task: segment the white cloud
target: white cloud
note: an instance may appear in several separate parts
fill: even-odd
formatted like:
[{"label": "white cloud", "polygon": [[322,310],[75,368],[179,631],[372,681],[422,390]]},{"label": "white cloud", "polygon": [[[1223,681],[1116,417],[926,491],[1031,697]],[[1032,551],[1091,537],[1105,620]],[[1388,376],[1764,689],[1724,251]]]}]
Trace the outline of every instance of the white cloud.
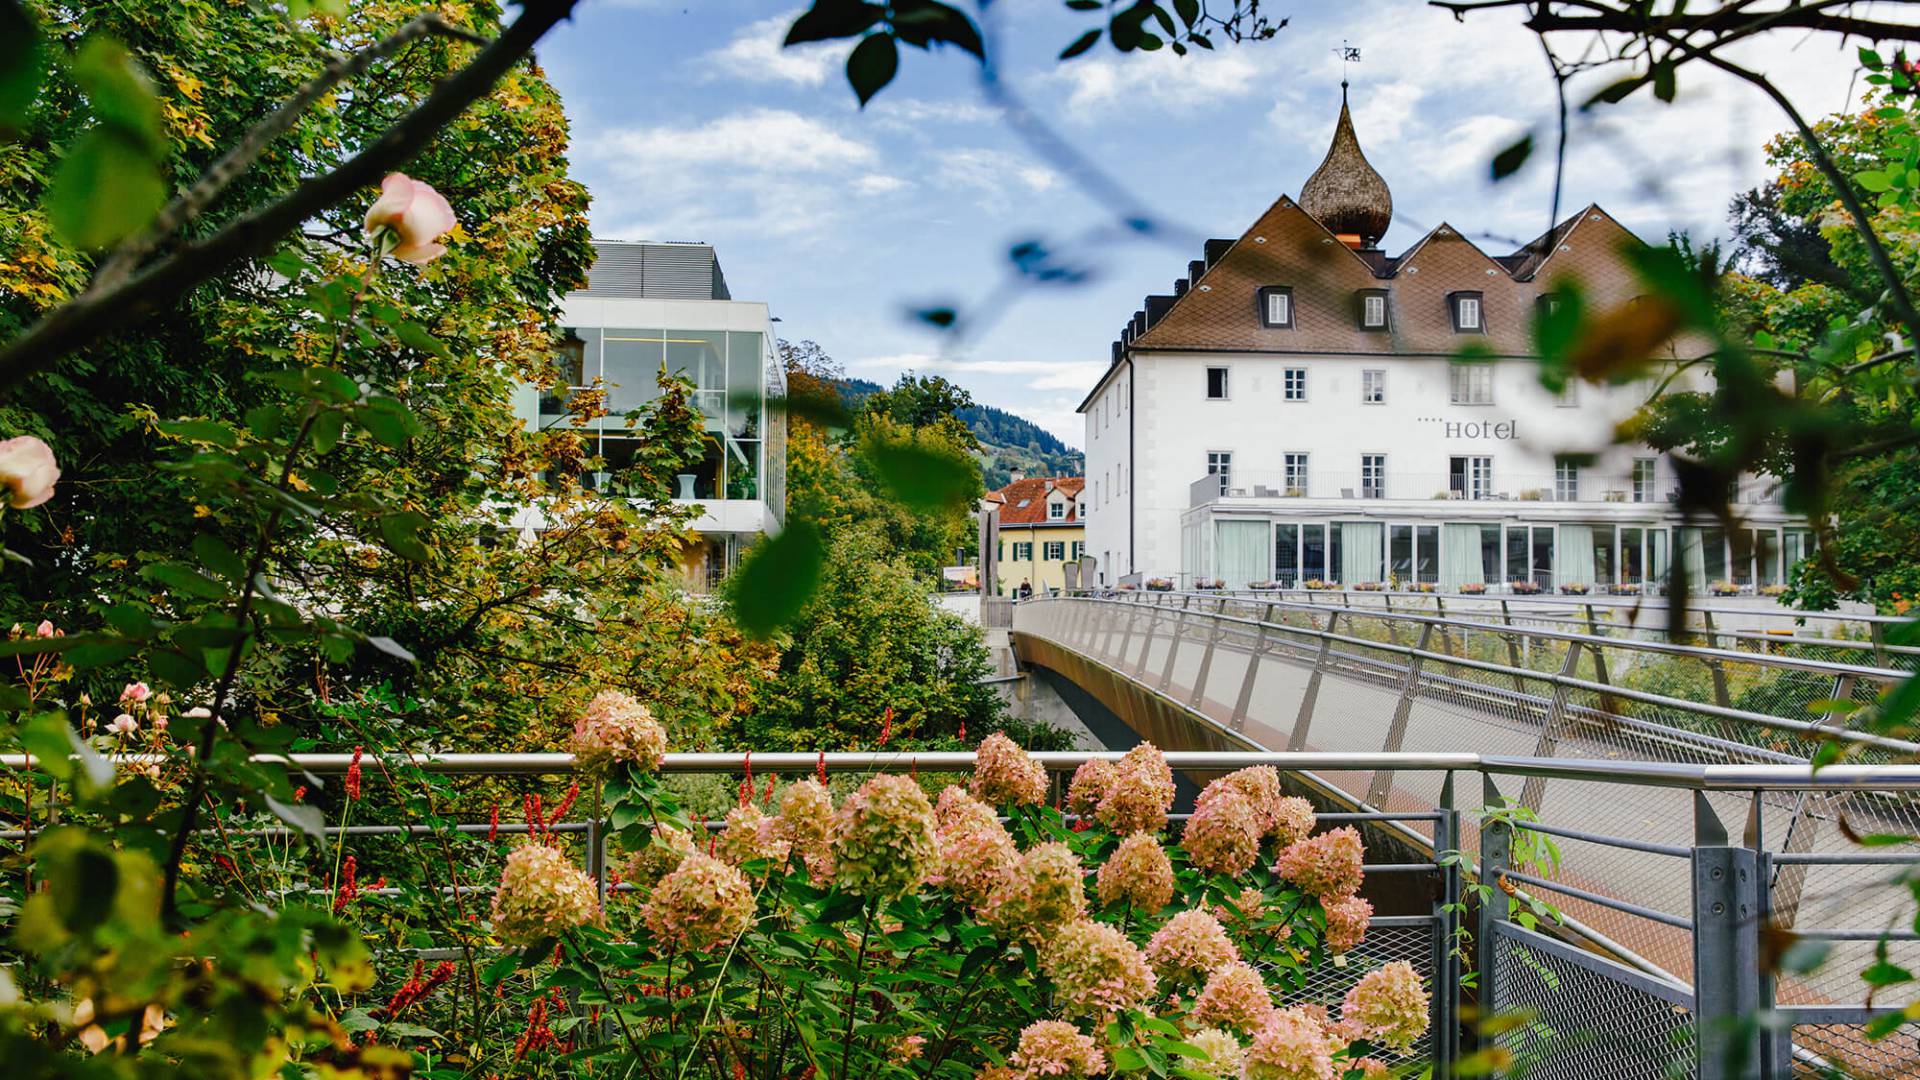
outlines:
[{"label": "white cloud", "polygon": [[938,177],[949,186],[974,190],[983,196],[983,204],[991,207],[1004,205],[1011,189],[1018,185],[1030,192],[1041,192],[1056,187],[1060,176],[1050,168],[1029,162],[1014,154],[1003,151],[975,147],[946,149],[935,152],[933,166]]},{"label": "white cloud", "polygon": [[854,188],[861,194],[874,195],[890,193],[910,186],[909,182],[895,176],[884,174],[869,174],[854,180]]},{"label": "white cloud", "polygon": [[1000,112],[996,108],[970,101],[893,98],[891,89],[871,102],[864,112],[871,122],[894,129],[907,129],[929,124],[980,124],[999,120]]},{"label": "white cloud", "polygon": [[1147,104],[1174,111],[1219,104],[1223,98],[1240,96],[1252,90],[1262,78],[1261,64],[1238,47],[1211,52],[1194,52],[1182,58],[1165,51],[1129,53],[1122,56],[1104,55],[1061,63],[1043,80],[1066,86],[1066,109],[1071,113],[1085,114],[1119,104]]},{"label": "white cloud", "polygon": [[716,79],[737,79],[759,82],[785,82],[808,87],[820,86],[843,67],[852,44],[848,42],[810,43],[789,48],[783,46],[785,37],[799,11],[797,9],[751,23],[741,28],[725,46],[707,55],[704,70],[708,77]]}]

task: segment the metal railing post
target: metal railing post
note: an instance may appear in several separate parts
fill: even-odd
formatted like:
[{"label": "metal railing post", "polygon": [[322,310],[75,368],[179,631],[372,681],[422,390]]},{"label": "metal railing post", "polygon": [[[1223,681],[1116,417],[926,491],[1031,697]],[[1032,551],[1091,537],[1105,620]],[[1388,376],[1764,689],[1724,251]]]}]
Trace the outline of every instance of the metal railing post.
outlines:
[{"label": "metal railing post", "polygon": [[1433,907],[1434,920],[1433,963],[1434,981],[1432,1035],[1434,1080],[1451,1080],[1453,1061],[1458,1057],[1460,982],[1454,947],[1461,894],[1459,864],[1442,862],[1443,853],[1459,850],[1459,815],[1454,806],[1455,773],[1449,771],[1445,775],[1437,808],[1442,815],[1434,823],[1434,860],[1439,863]]},{"label": "metal railing post", "polygon": [[1331,648],[1333,635],[1340,611],[1330,611],[1327,626],[1324,631],[1315,664],[1302,697],[1295,723],[1288,742],[1288,750],[1299,750],[1304,748],[1323,674],[1326,668]]},{"label": "metal railing post", "polygon": [[1131,643],[1139,615],[1139,608],[1130,602],[1124,607],[1124,629],[1119,635],[1118,647],[1110,652],[1117,662],[1117,666],[1124,666],[1128,648]]},{"label": "metal railing post", "polygon": [[[1511,861],[1512,826],[1505,819],[1483,819],[1480,828],[1480,884],[1485,886],[1477,909],[1474,941],[1476,970],[1477,1016],[1493,1016],[1502,1006],[1498,981],[1498,954],[1496,924],[1508,920],[1507,898],[1501,884]],[[1505,800],[1492,778],[1483,774],[1483,808],[1490,810],[1505,806]],[[1494,1038],[1483,1029],[1476,1033],[1480,1049],[1487,1049]]]},{"label": "metal railing post", "polygon": [[[1719,658],[1714,657],[1707,660],[1712,678],[1716,703],[1722,707],[1730,707],[1730,695],[1724,666]],[[1716,632],[1712,611],[1703,609],[1702,615],[1709,648],[1717,649],[1721,646]]]},{"label": "metal railing post", "polygon": [[[1418,691],[1420,675],[1426,649],[1434,627],[1432,622],[1424,624],[1416,646],[1417,654],[1409,657],[1406,674],[1383,747],[1385,752],[1398,752],[1403,745],[1410,716],[1412,703]],[[1383,807],[1391,791],[1393,770],[1375,770],[1368,789],[1367,802],[1376,807]]]},{"label": "metal railing post", "polygon": [[1761,1050],[1757,1017],[1760,1000],[1758,862],[1754,849],[1731,845],[1704,792],[1694,792],[1696,842],[1692,855],[1693,944],[1696,1036],[1698,1043],[1698,1077],[1702,1080],[1746,1080],[1760,1076]]},{"label": "metal railing post", "polygon": [[[1611,685],[1603,651],[1597,643],[1592,646],[1592,657],[1597,683]],[[1590,635],[1597,639],[1601,635],[1593,604],[1589,603],[1586,607],[1588,628]]]},{"label": "metal railing post", "polygon": [[1160,606],[1156,603],[1149,606],[1146,618],[1140,655],[1134,665],[1135,670],[1144,678],[1148,656],[1162,613]]},{"label": "metal railing post", "polygon": [[[1228,624],[1216,618],[1206,630],[1206,644],[1189,700],[1189,705],[1196,708],[1200,706],[1204,697],[1204,691],[1218,643],[1226,634]],[[1224,616],[1224,610],[1216,613]]]},{"label": "metal railing post", "polygon": [[[1510,667],[1514,669],[1524,669],[1522,650],[1517,640],[1508,600],[1502,597],[1500,604],[1502,619],[1509,631],[1504,635],[1509,655]],[[1513,677],[1516,689],[1523,694],[1527,692],[1526,678],[1516,673]]]},{"label": "metal railing post", "polygon": [[[1773,1024],[1764,1027],[1762,1075],[1767,1077],[1792,1076],[1793,1038],[1791,1025]],[[1757,903],[1760,926],[1767,927],[1776,925],[1772,893],[1769,883],[1773,880],[1776,870],[1771,852],[1759,845],[1757,851]],[[1765,1014],[1772,1014],[1777,1003],[1777,977],[1770,971],[1761,971],[1758,1004]]]},{"label": "metal railing post", "polygon": [[[1170,687],[1180,647],[1188,622],[1184,602],[1181,610],[1173,612],[1173,624],[1169,636],[1168,652],[1162,672],[1158,687],[1161,691],[1165,691]],[[1146,659],[1143,654],[1143,666]]]},{"label": "metal railing post", "polygon": [[1255,643],[1249,654],[1246,669],[1229,724],[1234,731],[1243,731],[1255,683],[1263,658],[1266,654],[1269,629],[1267,623],[1261,622]]},{"label": "metal railing post", "polygon": [[[1549,711],[1543,723],[1533,757],[1552,757],[1565,723],[1566,707],[1570,691],[1563,680],[1574,676],[1583,643],[1576,641],[1569,645],[1550,699]],[[1545,777],[1528,777],[1523,787],[1521,805],[1536,812],[1543,800]]]}]

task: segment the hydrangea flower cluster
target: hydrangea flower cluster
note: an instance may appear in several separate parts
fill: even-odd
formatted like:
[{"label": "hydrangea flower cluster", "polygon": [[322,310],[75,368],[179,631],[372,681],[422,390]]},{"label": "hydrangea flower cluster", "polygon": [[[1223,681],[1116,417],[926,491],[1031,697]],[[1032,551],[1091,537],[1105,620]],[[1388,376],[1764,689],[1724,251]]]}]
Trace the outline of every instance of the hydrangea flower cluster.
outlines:
[{"label": "hydrangea flower cluster", "polygon": [[670,825],[657,825],[651,831],[649,844],[631,854],[622,870],[623,879],[641,889],[649,889],[679,866],[686,857],[695,853],[696,847],[689,831]]},{"label": "hydrangea flower cluster", "polygon": [[594,881],[560,850],[531,840],[514,849],[508,856],[492,903],[491,916],[495,933],[505,942],[524,945],[599,920],[600,909]]},{"label": "hydrangea flower cluster", "polygon": [[935,805],[940,866],[934,883],[941,885],[962,902],[977,908],[986,903],[996,886],[1008,875],[1020,858],[1015,843],[991,808],[957,786],[949,786],[942,791]]},{"label": "hydrangea flower cluster", "polygon": [[1070,1023],[1054,1020],[1036,1022],[1022,1031],[1016,1051],[1009,1057],[1010,1075],[1021,1080],[1036,1080],[1043,1077],[1059,1080],[1086,1080],[1104,1073],[1106,1066],[1105,1055],[1093,1038],[1082,1033]]},{"label": "hydrangea flower cluster", "polygon": [[1358,893],[1363,877],[1363,849],[1359,833],[1349,825],[1316,836],[1294,842],[1281,851],[1274,868],[1278,875],[1323,900],[1349,897]]},{"label": "hydrangea flower cluster", "polygon": [[835,814],[832,852],[838,884],[856,895],[887,900],[902,895],[923,884],[938,866],[938,848],[932,808],[920,787],[909,777],[885,774],[871,778],[846,800]]},{"label": "hydrangea flower cluster", "polygon": [[1121,835],[1144,831],[1156,832],[1164,826],[1175,795],[1172,773],[1159,749],[1149,742],[1141,742],[1131,749],[1115,767],[1114,775],[1095,809],[1095,817],[1103,825]]},{"label": "hydrangea flower cluster", "polygon": [[1255,1035],[1244,1056],[1243,1071],[1246,1080],[1335,1080],[1335,1068],[1332,1058],[1332,1046],[1320,1021],[1303,1009],[1290,1008],[1274,1011]]},{"label": "hydrangea flower cluster", "polygon": [[1204,1059],[1186,1061],[1185,1066],[1188,1070],[1220,1080],[1238,1080],[1242,1070],[1244,1051],[1237,1037],[1230,1032],[1219,1028],[1207,1028],[1194,1033],[1185,1040],[1192,1046],[1204,1052]]},{"label": "hydrangea flower cluster", "polygon": [[1325,941],[1330,953],[1339,956],[1349,952],[1363,941],[1373,912],[1373,905],[1363,898],[1355,897],[1323,900],[1326,922]]},{"label": "hydrangea flower cluster", "polygon": [[781,794],[778,821],[779,835],[799,853],[816,884],[832,879],[833,864],[831,849],[834,810],[830,793],[820,782],[810,778],[789,785]]},{"label": "hydrangea flower cluster", "polygon": [[1258,1032],[1274,1011],[1270,993],[1259,973],[1250,964],[1236,960],[1220,966],[1210,976],[1195,1003],[1191,1014],[1195,1021],[1207,1025],[1224,1027],[1244,1033]]},{"label": "hydrangea flower cluster", "polygon": [[749,803],[737,806],[728,812],[725,819],[725,827],[717,841],[717,852],[723,860],[737,866],[752,860],[765,860],[777,867],[786,861],[791,845],[781,834],[779,819],[767,815],[756,806]]},{"label": "hydrangea flower cluster", "polygon": [[994,732],[979,744],[970,789],[975,797],[990,805],[1039,805],[1045,801],[1047,781],[1044,767],[1003,733]]},{"label": "hydrangea flower cluster", "polygon": [[660,944],[679,951],[706,951],[741,934],[753,922],[755,902],[751,886],[738,870],[714,857],[696,852],[689,855],[657,884],[641,912],[642,921]]},{"label": "hydrangea flower cluster", "polygon": [[1074,773],[1069,783],[1066,799],[1066,808],[1069,813],[1085,817],[1092,817],[1112,787],[1117,774],[1116,765],[1104,759],[1091,759],[1081,764]]},{"label": "hydrangea flower cluster", "polygon": [[1001,881],[978,914],[981,921],[1007,939],[1039,942],[1059,927],[1083,918],[1086,906],[1082,866],[1073,851],[1064,843],[1054,842],[1034,846],[1022,855],[1019,862]]},{"label": "hydrangea flower cluster", "polygon": [[1427,1031],[1429,1024],[1429,995],[1412,966],[1407,961],[1395,961],[1365,975],[1348,991],[1341,1008],[1342,1021],[1356,1025],[1367,1038],[1404,1052]]},{"label": "hydrangea flower cluster", "polygon": [[1219,921],[1211,913],[1196,909],[1182,912],[1172,917],[1153,934],[1146,947],[1147,955],[1160,977],[1170,982],[1199,983],[1225,965],[1240,960],[1239,951]]},{"label": "hydrangea flower cluster", "polygon": [[1058,998],[1069,1013],[1099,1015],[1137,1007],[1154,994],[1158,982],[1140,950],[1112,925],[1082,919],[1060,929],[1047,943],[1039,958],[1042,972],[1054,982]]},{"label": "hydrangea flower cluster", "polygon": [[1210,796],[1199,801],[1182,834],[1181,845],[1193,865],[1213,873],[1238,876],[1250,869],[1259,857],[1262,821],[1253,803],[1236,788],[1220,788],[1217,779],[1205,790]]},{"label": "hydrangea flower cluster", "polygon": [[1171,861],[1153,834],[1140,831],[1125,838],[1097,872],[1096,892],[1102,907],[1124,902],[1143,912],[1157,912],[1171,902],[1174,884]]},{"label": "hydrangea flower cluster", "polygon": [[604,689],[594,697],[576,720],[569,746],[581,771],[596,776],[606,775],[616,764],[625,763],[645,772],[657,769],[666,751],[666,734],[645,706],[623,692]]}]

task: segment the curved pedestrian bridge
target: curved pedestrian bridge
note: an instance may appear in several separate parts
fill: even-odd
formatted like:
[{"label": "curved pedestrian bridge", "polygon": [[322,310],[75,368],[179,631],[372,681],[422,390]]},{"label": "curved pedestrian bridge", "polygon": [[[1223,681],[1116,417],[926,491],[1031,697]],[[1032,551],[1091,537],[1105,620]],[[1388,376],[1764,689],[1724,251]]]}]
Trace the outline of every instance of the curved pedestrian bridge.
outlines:
[{"label": "curved pedestrian bridge", "polygon": [[[1402,815],[1396,826],[1431,852],[1437,823],[1418,814],[1457,809],[1481,827],[1461,827],[1456,848],[1478,855],[1487,823],[1514,825],[1518,854],[1488,852],[1487,877],[1514,895],[1550,903],[1564,921],[1553,934],[1580,947],[1556,954],[1544,940],[1482,960],[1510,971],[1499,1004],[1543,1007],[1548,986],[1580,985],[1582,998],[1638,1020],[1609,1030],[1622,1039],[1675,1038],[1673,1016],[1692,1013],[1694,987],[1732,978],[1724,965],[1745,966],[1748,1003],[1800,1007],[1769,1045],[1782,1076],[1846,1061],[1861,1075],[1920,1075],[1920,1047],[1911,1036],[1866,1040],[1861,976],[1883,938],[1894,962],[1919,963],[1912,895],[1892,880],[1920,859],[1909,845],[1864,849],[1846,834],[1920,834],[1920,806],[1910,792],[1870,786],[1895,763],[1920,760],[1920,746],[1863,731],[1879,696],[1906,677],[1915,655],[1857,624],[1800,625],[1796,614],[1728,613],[1700,637],[1668,634],[1663,614],[1589,602],[1458,601],[1411,610],[1388,599],[1122,593],[1033,599],[1015,606],[1011,643],[1023,667],[1060,687],[1069,702],[1169,749],[1294,751],[1329,755],[1298,777],[1323,800],[1353,812]],[[1750,896],[1728,901],[1747,953],[1722,956],[1703,921],[1718,900],[1703,899],[1701,849],[1736,852],[1757,881]],[[1814,973],[1757,979],[1759,939],[1777,949],[1792,933],[1824,944],[1830,958]],[[1862,768],[1852,786],[1820,785],[1806,763],[1829,745]],[[1443,762],[1450,753],[1526,763],[1459,782]],[[1586,1068],[1548,1069],[1542,1076],[1642,1076],[1601,1055]],[[1723,777],[1713,785],[1662,785],[1662,769],[1693,776],[1704,769]],[[1917,996],[1902,986],[1875,996],[1875,1006],[1905,1005]],[[1485,927],[1480,949],[1509,942],[1508,930]],[[1604,953],[1614,966],[1586,963]]]}]

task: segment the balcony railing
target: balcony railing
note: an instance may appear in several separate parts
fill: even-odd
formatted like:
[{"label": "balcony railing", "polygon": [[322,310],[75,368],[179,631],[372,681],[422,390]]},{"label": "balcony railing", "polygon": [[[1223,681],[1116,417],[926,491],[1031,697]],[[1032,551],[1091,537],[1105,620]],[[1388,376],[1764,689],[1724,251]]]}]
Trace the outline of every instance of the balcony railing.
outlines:
[{"label": "balcony railing", "polygon": [[[1235,470],[1225,475],[1206,475],[1190,483],[1190,508],[1223,501],[1259,501],[1306,498],[1319,500],[1488,501],[1566,503],[1635,503],[1664,506],[1678,501],[1678,488],[1670,483],[1636,485],[1630,474],[1583,471],[1571,480],[1551,474],[1497,473],[1481,478],[1447,472],[1388,472],[1380,478],[1356,472]],[[1779,482],[1768,477],[1743,481],[1729,494],[1737,504],[1768,504],[1778,502]]]}]

